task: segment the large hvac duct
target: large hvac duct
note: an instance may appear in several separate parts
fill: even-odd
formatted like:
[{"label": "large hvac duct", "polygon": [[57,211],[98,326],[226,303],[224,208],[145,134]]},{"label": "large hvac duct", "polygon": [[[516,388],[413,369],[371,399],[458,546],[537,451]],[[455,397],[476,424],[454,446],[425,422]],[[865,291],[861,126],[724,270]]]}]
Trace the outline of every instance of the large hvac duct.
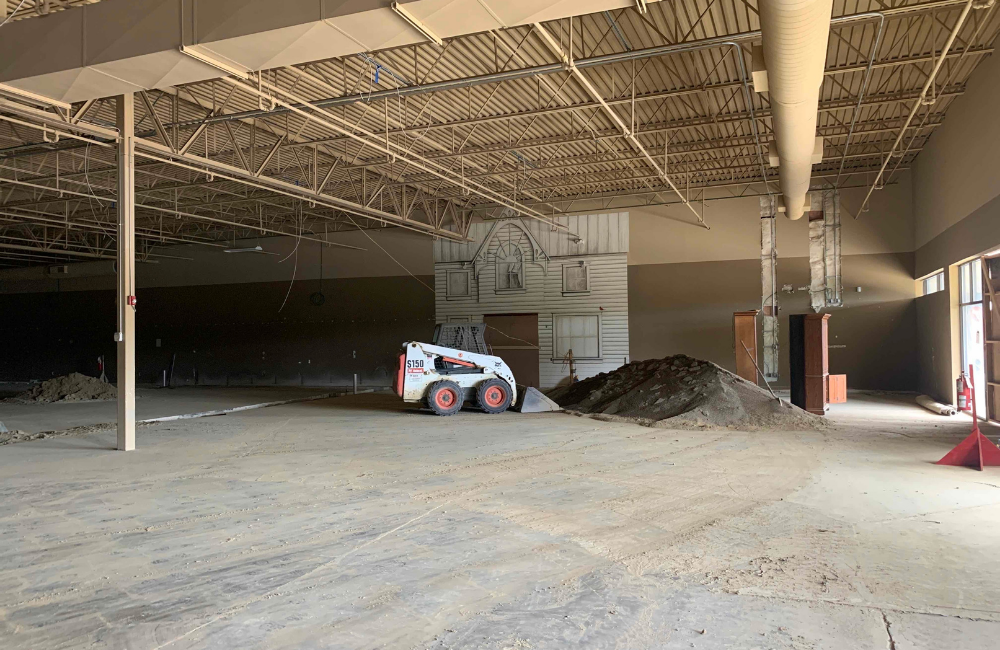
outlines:
[{"label": "large hvac duct", "polygon": [[779,171],[779,180],[786,216],[793,220],[802,217],[809,187],[816,144],[816,127],[820,86],[823,81],[833,0],[760,0],[759,9],[764,59]]}]

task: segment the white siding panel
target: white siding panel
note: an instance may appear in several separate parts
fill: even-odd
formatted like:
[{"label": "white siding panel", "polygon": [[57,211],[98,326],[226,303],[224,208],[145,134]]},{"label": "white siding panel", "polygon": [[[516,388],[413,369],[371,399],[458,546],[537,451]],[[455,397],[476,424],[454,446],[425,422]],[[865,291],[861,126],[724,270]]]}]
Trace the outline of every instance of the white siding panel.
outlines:
[{"label": "white siding panel", "polygon": [[[521,222],[544,251],[552,258],[570,255],[596,255],[628,252],[628,212],[616,213],[561,216],[552,218],[555,222],[566,225],[569,231],[555,229],[548,224],[532,219],[521,219]],[[497,222],[473,222],[469,231],[470,242],[456,242],[445,240],[435,240],[433,244],[434,262],[470,262],[482,242]],[[577,237],[585,240],[582,245],[573,242]]]},{"label": "white siding panel", "polygon": [[[580,379],[616,369],[626,362],[629,355],[627,265],[629,215],[625,213],[602,214],[562,216],[556,220],[569,226],[569,233],[534,220],[524,219],[522,224],[549,258],[532,264],[530,252],[525,257],[525,291],[513,293],[496,293],[496,268],[491,259],[480,264],[478,277],[473,273],[469,298],[448,298],[446,294],[447,269],[473,269],[472,258],[497,222],[472,223],[469,243],[436,241],[434,247],[435,264],[436,320],[442,323],[453,317],[467,317],[473,322],[481,321],[484,315],[506,313],[538,313],[540,378],[543,389],[554,386],[568,378],[569,366],[563,359],[553,359],[553,315],[598,314],[600,323],[600,359],[574,362]],[[563,264],[578,264],[581,260],[589,267],[589,293],[563,295]],[[575,236],[584,239],[584,245],[574,243]],[[498,246],[494,240],[489,248],[494,249]]]}]

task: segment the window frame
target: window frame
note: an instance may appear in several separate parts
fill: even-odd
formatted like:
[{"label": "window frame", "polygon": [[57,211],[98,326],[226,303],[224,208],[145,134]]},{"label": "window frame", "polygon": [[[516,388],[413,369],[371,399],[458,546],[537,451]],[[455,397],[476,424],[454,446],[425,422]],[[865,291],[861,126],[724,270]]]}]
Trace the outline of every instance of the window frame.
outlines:
[{"label": "window frame", "polygon": [[[962,371],[967,371],[972,353],[969,346],[976,345],[982,348],[984,368],[987,362],[986,353],[986,334],[982,313],[974,320],[981,328],[982,340],[978,343],[968,341],[965,335],[967,331],[967,322],[974,307],[979,306],[981,310],[987,309],[983,297],[983,272],[981,258],[976,258],[958,265],[957,273],[958,281],[959,345],[959,357]],[[984,382],[985,372],[983,376],[972,377],[976,385],[975,396],[979,419],[986,419],[987,396],[988,387]]]},{"label": "window frame", "polygon": [[[574,263],[567,263],[562,265],[562,294],[565,296],[588,295],[591,293],[591,288],[590,265],[585,262],[578,262]],[[573,268],[583,268],[585,273],[586,289],[582,290],[572,290],[567,288],[567,278],[566,276],[567,270]]]},{"label": "window frame", "polygon": [[[921,282],[922,296],[931,295],[945,290],[946,286],[944,270],[941,270],[924,278]],[[934,288],[929,290],[929,285],[933,280]]]},{"label": "window frame", "polygon": [[[472,274],[471,270],[461,269],[447,269],[445,274],[446,290],[446,298],[450,300],[457,300],[472,298],[472,283],[471,278]],[[467,293],[457,295],[451,293],[451,283],[450,278],[452,274],[464,274],[466,277],[466,281]]]},{"label": "window frame", "polygon": [[566,313],[552,314],[551,326],[552,336],[552,361],[557,362],[562,362],[565,358],[556,356],[559,347],[558,320],[564,318],[596,318],[597,324],[597,356],[589,357],[581,357],[574,355],[574,361],[599,361],[603,360],[603,321],[602,314],[598,313],[586,313],[575,312],[571,313]]},{"label": "window frame", "polygon": [[[493,261],[494,271],[494,292],[501,295],[506,294],[527,293],[527,265],[525,259],[525,252],[516,244],[512,244],[513,250],[517,251],[520,261],[520,274],[521,286],[512,288],[500,286],[501,282],[501,264],[505,264],[498,259],[496,252]],[[501,244],[500,248],[504,248],[507,245]],[[498,247],[497,253],[500,251]]]}]

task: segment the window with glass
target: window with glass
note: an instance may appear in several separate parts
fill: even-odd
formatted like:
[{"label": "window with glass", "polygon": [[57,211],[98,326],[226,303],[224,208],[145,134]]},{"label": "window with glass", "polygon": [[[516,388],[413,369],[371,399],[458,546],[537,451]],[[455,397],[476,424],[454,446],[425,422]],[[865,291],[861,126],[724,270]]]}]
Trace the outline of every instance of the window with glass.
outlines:
[{"label": "window with glass", "polygon": [[986,390],[985,381],[984,328],[982,296],[983,291],[981,261],[976,259],[959,266],[959,291],[961,342],[961,354],[962,370],[968,373],[971,364],[973,373],[972,377],[975,388],[976,411],[979,416],[985,418],[985,400]]},{"label": "window with glass", "polygon": [[447,297],[454,298],[469,297],[471,293],[471,272],[464,270],[448,270],[446,276],[447,279],[446,292]]},{"label": "window with glass", "polygon": [[923,280],[923,290],[922,295],[927,295],[942,291],[945,289],[945,279],[944,272],[942,271],[928,277]]},{"label": "window with glass", "polygon": [[563,268],[563,294],[580,294],[589,292],[589,267],[582,263],[566,265]]},{"label": "window with glass", "polygon": [[566,358],[572,349],[574,359],[600,358],[600,320],[598,315],[557,315],[553,317],[554,343],[554,357],[560,359]]}]

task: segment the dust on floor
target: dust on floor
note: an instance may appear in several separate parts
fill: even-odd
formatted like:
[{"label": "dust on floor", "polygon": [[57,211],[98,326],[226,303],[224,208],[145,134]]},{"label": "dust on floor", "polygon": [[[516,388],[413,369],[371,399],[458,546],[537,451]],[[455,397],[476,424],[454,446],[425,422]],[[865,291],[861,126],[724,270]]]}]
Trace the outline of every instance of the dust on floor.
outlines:
[{"label": "dust on floor", "polygon": [[30,442],[0,449],[0,646],[13,649],[99,646],[147,649],[240,648],[634,648],[701,649],[993,648],[1000,629],[1000,570],[986,559],[1000,541],[1000,477],[930,464],[966,434],[967,421],[934,417],[911,405],[855,400],[832,411],[833,426],[823,431],[677,431],[549,414],[487,416],[467,411],[443,420],[406,406],[391,396],[372,395],[278,407],[223,417],[161,424],[139,434],[137,452],[113,452],[114,432]]}]

